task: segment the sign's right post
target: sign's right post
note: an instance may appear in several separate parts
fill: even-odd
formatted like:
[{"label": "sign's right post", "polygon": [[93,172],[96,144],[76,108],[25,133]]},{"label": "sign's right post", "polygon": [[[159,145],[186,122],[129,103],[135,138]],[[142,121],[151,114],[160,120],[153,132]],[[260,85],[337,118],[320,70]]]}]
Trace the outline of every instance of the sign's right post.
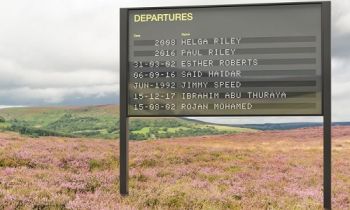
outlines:
[{"label": "sign's right post", "polygon": [[322,2],[322,38],[323,45],[322,54],[322,65],[324,70],[323,73],[323,118],[324,122],[323,127],[324,131],[323,135],[324,135],[324,188],[324,208],[331,210],[331,147],[331,86],[331,30],[330,32],[331,24],[331,11],[330,2]]}]

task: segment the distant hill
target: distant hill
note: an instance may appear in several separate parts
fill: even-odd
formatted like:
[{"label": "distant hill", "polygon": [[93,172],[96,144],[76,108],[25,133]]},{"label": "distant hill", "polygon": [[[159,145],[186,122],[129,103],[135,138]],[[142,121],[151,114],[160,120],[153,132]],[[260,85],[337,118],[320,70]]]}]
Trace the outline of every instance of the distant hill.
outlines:
[{"label": "distant hill", "polygon": [[322,124],[323,123],[306,122],[302,122],[300,123],[273,123],[255,124],[246,124],[234,125],[236,126],[244,128],[251,128],[259,130],[285,130],[303,128],[321,126]]},{"label": "distant hill", "polygon": [[[248,128],[256,130],[288,130],[293,129],[304,128],[322,126],[323,124],[324,123],[316,122],[297,122],[293,123],[271,123],[251,124],[230,124],[210,123],[207,124],[217,125],[216,126],[220,125],[225,126],[231,126],[237,128]],[[350,122],[334,122],[333,121],[332,126],[350,126]],[[197,122],[202,122],[202,121],[194,119],[184,118],[188,121]]]},{"label": "distant hill", "polygon": [[[119,107],[116,105],[102,105],[98,106],[86,106],[82,107],[68,106],[64,107],[60,106],[52,107],[21,107],[0,109],[0,119],[5,122],[0,122],[0,130],[8,130],[35,137],[38,136],[55,136],[78,137],[87,137],[113,139],[118,138],[119,134]],[[164,138],[181,137],[205,135],[224,134],[230,134],[240,132],[251,132],[256,130],[248,128],[239,128],[232,126],[217,125],[201,122],[190,121],[182,118],[171,118],[131,118],[129,127],[130,129],[130,139],[138,140]]]},{"label": "distant hill", "polygon": [[[324,125],[322,124],[324,123],[312,122],[300,122],[296,123],[274,123],[254,124],[250,124],[232,125],[235,126],[243,128],[248,128],[260,130],[285,130],[302,128],[315,127]],[[333,125],[331,126],[350,126],[350,122],[335,122],[331,124]]]}]

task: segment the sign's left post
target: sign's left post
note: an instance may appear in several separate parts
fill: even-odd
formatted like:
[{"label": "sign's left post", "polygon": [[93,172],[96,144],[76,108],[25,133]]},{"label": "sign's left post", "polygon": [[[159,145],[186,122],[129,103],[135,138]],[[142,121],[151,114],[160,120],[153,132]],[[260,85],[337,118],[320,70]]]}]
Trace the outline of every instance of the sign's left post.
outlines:
[{"label": "sign's left post", "polygon": [[127,111],[128,105],[128,95],[127,91],[128,79],[128,22],[128,9],[120,9],[120,70],[120,132],[119,136],[120,142],[120,194],[123,195],[128,195],[129,192],[128,185],[129,172],[128,161],[128,109]]}]

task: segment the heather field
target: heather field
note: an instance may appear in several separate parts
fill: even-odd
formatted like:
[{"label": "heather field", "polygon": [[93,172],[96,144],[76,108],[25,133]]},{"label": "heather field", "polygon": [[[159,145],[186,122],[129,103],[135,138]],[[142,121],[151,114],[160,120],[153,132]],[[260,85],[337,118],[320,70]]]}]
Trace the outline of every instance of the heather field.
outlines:
[{"label": "heather field", "polygon": [[[32,138],[9,132],[0,133],[0,209],[201,209],[322,209],[322,128],[308,128],[285,131],[271,131],[231,134],[225,135],[142,141],[130,141],[130,196],[121,198],[118,192],[119,184],[118,175],[119,159],[118,141],[113,140],[83,139],[76,139],[60,137],[48,137]],[[334,209],[350,209],[350,127],[335,127],[333,142],[333,205]]]}]

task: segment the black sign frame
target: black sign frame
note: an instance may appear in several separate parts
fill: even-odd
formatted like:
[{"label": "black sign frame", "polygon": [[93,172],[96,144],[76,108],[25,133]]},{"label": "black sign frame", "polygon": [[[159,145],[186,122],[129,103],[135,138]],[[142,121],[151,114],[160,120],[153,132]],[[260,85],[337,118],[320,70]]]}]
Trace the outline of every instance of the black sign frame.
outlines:
[{"label": "black sign frame", "polygon": [[331,1],[317,1],[315,2],[299,2],[277,3],[249,4],[221,5],[178,6],[170,7],[152,7],[130,8],[121,8],[120,11],[120,191],[121,195],[128,195],[129,191],[128,186],[129,171],[128,162],[128,123],[129,117],[128,110],[129,96],[128,92],[129,76],[129,11],[134,10],[174,9],[204,8],[227,7],[271,6],[288,5],[296,5],[317,4],[321,6],[321,55],[322,61],[321,65],[322,87],[322,112],[319,114],[282,114],[252,115],[247,115],[243,114],[239,115],[229,115],[225,114],[213,115],[155,115],[132,115],[132,117],[184,117],[186,116],[199,117],[233,116],[247,117],[268,116],[323,116],[323,150],[324,164],[323,171],[324,177],[323,181],[324,207],[326,209],[331,209],[331,30]]}]

